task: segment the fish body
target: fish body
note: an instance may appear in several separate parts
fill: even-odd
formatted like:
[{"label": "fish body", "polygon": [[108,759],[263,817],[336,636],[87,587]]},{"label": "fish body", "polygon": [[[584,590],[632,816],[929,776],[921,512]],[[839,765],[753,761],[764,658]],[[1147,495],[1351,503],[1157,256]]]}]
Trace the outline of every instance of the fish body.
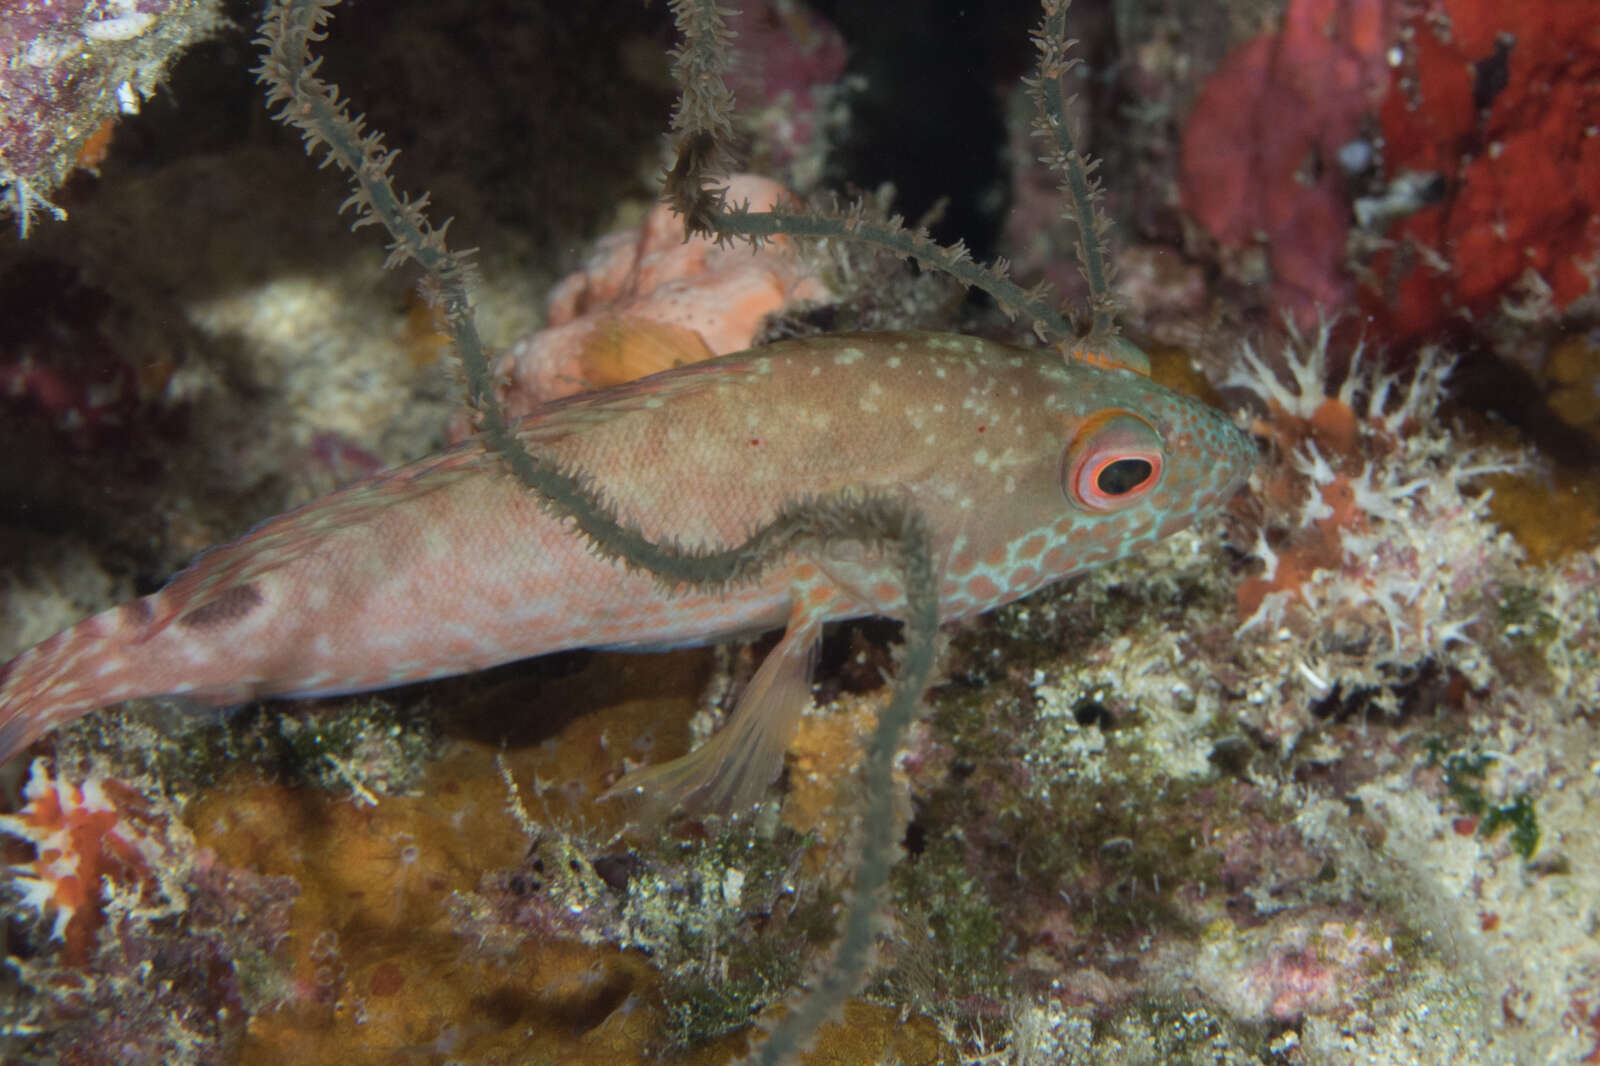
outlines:
[{"label": "fish body", "polygon": [[[158,592],[95,615],[0,666],[0,759],[8,759],[49,728],[111,703],[138,697],[183,695],[214,703],[353,692],[466,672],[577,646],[646,649],[709,643],[784,625],[787,632],[753,679],[729,726],[693,755],[624,778],[626,787],[727,805],[755,799],[771,780],[809,693],[809,667],[824,622],[902,609],[898,574],[889,561],[852,544],[828,545],[781,559],[751,583],[713,590],[667,590],[649,575],[594,556],[580,535],[506,473],[498,457],[474,440],[271,518],[237,541],[209,550]],[[1239,486],[1254,460],[1249,441],[1219,413],[1130,371],[950,334],[856,334],[792,340],[682,368],[545,406],[518,423],[523,444],[584,476],[618,514],[654,540],[714,548],[738,544],[795,499],[853,491],[902,495],[923,513],[932,532],[944,620],[983,612],[1084,568],[1136,551],[1214,511]]]}]

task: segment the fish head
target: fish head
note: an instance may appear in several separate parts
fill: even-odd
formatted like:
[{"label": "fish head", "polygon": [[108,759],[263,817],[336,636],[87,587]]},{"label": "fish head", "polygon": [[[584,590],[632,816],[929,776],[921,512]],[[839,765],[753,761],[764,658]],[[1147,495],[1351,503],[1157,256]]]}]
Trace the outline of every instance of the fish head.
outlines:
[{"label": "fish head", "polygon": [[1015,390],[1034,402],[1003,405],[969,397],[966,407],[987,407],[988,440],[973,453],[982,470],[965,484],[959,532],[947,545],[946,611],[953,616],[986,610],[1086,568],[1129,555],[1217,513],[1246,481],[1257,460],[1252,440],[1223,412],[1151,380],[1121,341],[1112,350],[1064,359],[1033,359],[1013,373],[1021,389],[988,387],[990,398]]}]

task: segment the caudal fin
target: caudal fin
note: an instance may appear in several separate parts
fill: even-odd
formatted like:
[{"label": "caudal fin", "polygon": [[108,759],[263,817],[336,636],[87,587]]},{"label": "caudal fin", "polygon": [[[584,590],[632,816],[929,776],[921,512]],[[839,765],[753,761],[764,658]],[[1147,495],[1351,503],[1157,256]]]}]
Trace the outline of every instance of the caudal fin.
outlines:
[{"label": "caudal fin", "polygon": [[140,671],[127,649],[130,630],[143,630],[153,611],[149,596],[95,615],[27,650],[0,667],[0,764],[7,762],[49,730],[116,701],[152,694],[135,680]]}]

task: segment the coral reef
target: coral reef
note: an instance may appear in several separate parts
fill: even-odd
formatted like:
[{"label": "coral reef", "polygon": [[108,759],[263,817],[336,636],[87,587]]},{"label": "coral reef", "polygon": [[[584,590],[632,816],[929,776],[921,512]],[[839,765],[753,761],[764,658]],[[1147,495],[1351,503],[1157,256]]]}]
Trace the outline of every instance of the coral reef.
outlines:
[{"label": "coral reef", "polygon": [[[1549,478],[1550,456],[1463,406],[1454,347],[1424,348],[1399,370],[1374,343],[1356,353],[1309,299],[1367,300],[1379,334],[1409,337],[1462,321],[1493,334],[1530,306],[1504,304],[1533,266],[1572,333],[1539,349],[1552,409],[1580,430],[1596,425],[1593,318],[1580,291],[1594,236],[1580,224],[1593,139],[1573,140],[1569,118],[1586,108],[1584,4],[1540,3],[1527,12],[1442,0],[1408,26],[1388,103],[1375,104],[1372,41],[1387,43],[1388,5],[1291,3],[1281,25],[1226,65],[1191,122],[1217,142],[1219,225],[1265,245],[1300,328],[1242,347],[1216,327],[1257,314],[1261,295],[1228,288],[1152,213],[1121,262],[1131,331],[1207,342],[1156,358],[1158,375],[1244,407],[1264,462],[1225,522],[952,631],[931,705],[896,769],[894,807],[906,828],[876,932],[871,980],[800,1061],[997,1064],[1495,1064],[1600,1060],[1596,707],[1600,702],[1600,563],[1593,514]],[[825,972],[861,837],[862,753],[893,674],[893,628],[860,623],[831,636],[822,654],[823,705],[803,720],[778,803],[738,828],[692,818],[641,840],[599,796],[621,766],[673,758],[707,733],[753,674],[761,646],[648,656],[576,653],[374,698],[271,705],[155,730],[150,706],[130,707],[59,735],[12,791],[0,1059],[27,1063],[729,1062],[802,986]],[[0,281],[20,324],[0,346],[10,433],[0,614],[7,651],[155,583],[193,550],[352,473],[419,453],[441,437],[455,404],[434,315],[325,217],[338,189],[300,177],[291,145],[225,144],[116,180],[119,131],[103,187],[62,226],[37,227]],[[490,108],[519,64],[458,64],[461,41],[503,40],[517,57],[538,53],[521,11],[407,6],[397,39],[360,24],[359,47],[329,57],[393,130],[429,132],[407,158],[435,168],[482,252],[479,322],[500,347],[540,324],[539,301],[595,232],[632,216],[660,150],[628,131],[652,127],[663,66],[648,28],[530,70],[606,72],[570,92],[596,106],[579,120],[530,92],[572,154],[537,164],[516,153],[528,130]],[[1328,160],[1382,118],[1389,186],[1409,167],[1447,176],[1437,205],[1355,226],[1396,242],[1377,262],[1389,286],[1356,298],[1340,268],[1351,193]],[[946,284],[836,257],[824,274],[836,303],[782,317],[776,330],[903,319],[1005,332],[998,315],[948,298]],[[778,50],[768,87],[739,88],[764,115],[766,157],[811,167],[823,149],[803,128],[832,103],[803,97],[835,68],[838,41],[806,11],[776,2],[752,15],[822,42],[815,69],[751,32],[734,46]],[[1215,59],[1175,36],[1142,43],[1138,78]],[[1238,104],[1289,86],[1299,96],[1272,140]],[[457,108],[421,108],[443,72],[462,79]],[[1055,218],[1062,205],[1035,177],[1025,220]],[[1097,125],[1117,106],[1105,87],[1074,114]],[[1533,254],[1520,261],[1494,227],[1500,210]],[[753,258],[671,241],[665,256]],[[1571,28],[1561,58],[1534,17]],[[352,50],[394,67],[396,84],[378,81]],[[1140,123],[1143,138],[1177,130],[1177,115]],[[1262,32],[1234,5],[1227,14],[1240,39]],[[205,114],[205,93],[179,93],[182,116]],[[1150,86],[1145,98],[1183,103],[1185,89]]]},{"label": "coral reef", "polygon": [[1592,189],[1600,186],[1600,152],[1594,138],[1600,21],[1591,5],[1554,0],[1508,10],[1483,0],[1443,0],[1407,7],[1390,3],[1290,0],[1278,26],[1236,47],[1207,79],[1185,121],[1177,180],[1184,208],[1216,244],[1221,269],[1309,329],[1320,309],[1346,308],[1356,293],[1378,336],[1408,346],[1444,335],[1493,339],[1508,323],[1495,315],[1504,301],[1520,306],[1524,327],[1557,325],[1580,298],[1592,293],[1600,238]]},{"label": "coral reef", "polygon": [[1479,687],[1488,683],[1490,667],[1467,632],[1473,622],[1491,613],[1493,582],[1514,572],[1521,560],[1512,539],[1487,520],[1487,501],[1470,493],[1472,481],[1519,468],[1516,458],[1468,447],[1434,425],[1449,368],[1437,351],[1425,354],[1409,380],[1364,368],[1358,348],[1343,382],[1332,396],[1323,389],[1332,327],[1324,322],[1313,340],[1290,349],[1288,387],[1247,348],[1240,369],[1226,383],[1255,390],[1270,409],[1257,430],[1270,438],[1281,459],[1262,474],[1257,496],[1268,519],[1257,528],[1254,554],[1266,561],[1263,571],[1239,584],[1240,632],[1294,633],[1292,660],[1277,657],[1248,671],[1263,682],[1247,699],[1262,708],[1261,730],[1273,734],[1290,722],[1279,708],[1303,702],[1308,686],[1334,702],[1371,689],[1406,664],[1429,663]]},{"label": "coral reef", "polygon": [[218,0],[67,0],[21,0],[0,11],[0,120],[0,197],[25,238],[32,218],[41,211],[65,218],[65,212],[48,200],[62,182],[77,167],[93,168],[104,157],[111,129],[120,115],[135,113],[162,83],[171,62],[184,50],[215,33],[221,24]]}]

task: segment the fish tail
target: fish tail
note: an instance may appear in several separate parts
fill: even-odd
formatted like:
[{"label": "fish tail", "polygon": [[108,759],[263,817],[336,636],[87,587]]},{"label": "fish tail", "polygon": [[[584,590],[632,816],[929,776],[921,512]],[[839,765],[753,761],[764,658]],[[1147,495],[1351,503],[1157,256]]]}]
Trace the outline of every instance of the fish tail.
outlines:
[{"label": "fish tail", "polygon": [[139,681],[141,670],[129,652],[131,644],[146,632],[155,610],[154,597],[146,597],[94,615],[23,652],[0,667],[0,763],[7,762],[48,731],[113,702],[154,693]]}]

